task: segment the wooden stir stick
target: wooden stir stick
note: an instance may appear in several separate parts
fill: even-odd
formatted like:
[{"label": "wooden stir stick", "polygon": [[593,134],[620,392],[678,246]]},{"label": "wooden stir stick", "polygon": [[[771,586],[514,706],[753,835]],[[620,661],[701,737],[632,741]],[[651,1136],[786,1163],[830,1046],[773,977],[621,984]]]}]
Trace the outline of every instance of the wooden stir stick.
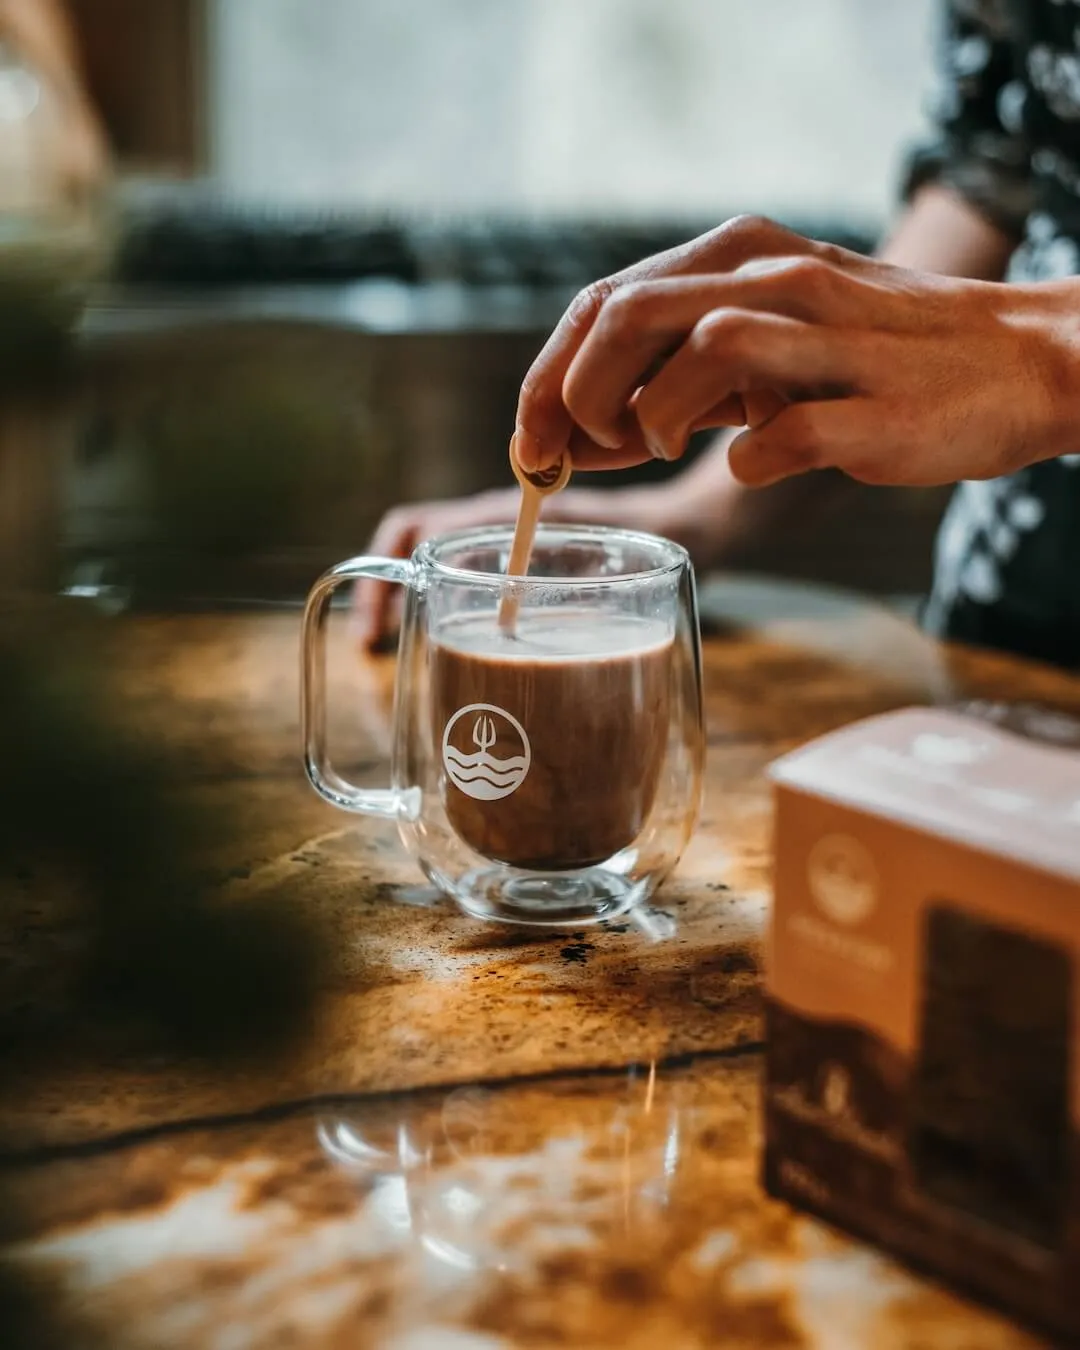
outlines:
[{"label": "wooden stir stick", "polygon": [[[548,469],[529,474],[523,470],[517,459],[515,441],[512,437],[510,445],[511,466],[521,488],[519,507],[507,570],[507,576],[525,576],[528,570],[543,498],[560,491],[567,485],[573,468],[568,454],[557,463]],[[521,598],[514,590],[508,589],[501,597],[498,614],[498,622],[501,629],[509,635],[514,633]]]}]

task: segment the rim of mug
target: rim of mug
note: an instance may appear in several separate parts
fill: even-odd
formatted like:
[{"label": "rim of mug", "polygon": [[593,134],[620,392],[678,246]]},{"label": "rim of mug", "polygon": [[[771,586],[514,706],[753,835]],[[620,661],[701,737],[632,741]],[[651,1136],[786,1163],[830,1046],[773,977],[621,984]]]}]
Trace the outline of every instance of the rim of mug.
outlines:
[{"label": "rim of mug", "polygon": [[568,535],[580,542],[613,542],[617,540],[652,548],[660,546],[670,559],[651,568],[602,576],[533,576],[509,577],[503,572],[490,572],[458,567],[439,561],[434,552],[447,546],[462,545],[498,539],[510,543],[514,530],[513,524],[480,526],[449,532],[424,541],[413,550],[412,559],[442,576],[458,581],[503,588],[509,580],[516,587],[526,588],[531,586],[576,588],[608,586],[614,584],[637,584],[681,571],[690,565],[689,553],[682,546],[659,535],[619,527],[551,522],[537,526],[536,541],[555,535]]}]

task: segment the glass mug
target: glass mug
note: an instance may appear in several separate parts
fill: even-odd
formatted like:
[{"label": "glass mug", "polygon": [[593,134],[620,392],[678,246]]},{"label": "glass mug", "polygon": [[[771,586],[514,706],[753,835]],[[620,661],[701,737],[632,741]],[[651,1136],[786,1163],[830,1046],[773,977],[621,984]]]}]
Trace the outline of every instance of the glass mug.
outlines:
[{"label": "glass mug", "polygon": [[[317,792],[340,809],[396,819],[405,844],[431,882],[471,915],[482,919],[562,927],[610,920],[651,895],[680,859],[700,810],[704,755],[700,636],[693,568],[684,549],[659,537],[607,527],[540,527],[528,578],[505,576],[512,535],[509,527],[473,529],[425,542],[407,560],[358,557],[332,568],[312,587],[303,619],[302,712],[306,775]],[[325,625],[334,589],[363,578],[406,586],[394,699],[391,787],[377,790],[358,787],[339,776],[327,757],[325,722]],[[499,603],[511,592],[518,603],[515,627],[508,634],[499,627]]]}]

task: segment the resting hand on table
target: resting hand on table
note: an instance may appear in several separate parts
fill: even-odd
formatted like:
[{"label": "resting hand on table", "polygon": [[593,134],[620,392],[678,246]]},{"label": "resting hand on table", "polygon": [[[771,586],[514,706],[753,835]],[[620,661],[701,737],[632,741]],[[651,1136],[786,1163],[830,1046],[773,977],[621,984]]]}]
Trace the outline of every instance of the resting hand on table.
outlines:
[{"label": "resting hand on table", "polygon": [[762,486],[811,469],[834,467],[867,484],[930,485],[997,476],[1080,446],[1080,281],[1021,285],[948,278],[896,266],[805,239],[768,221],[740,218],[687,245],[650,259],[587,289],[570,307],[525,380],[518,410],[518,453],[524,467],[547,467],[569,449],[577,468],[630,466],[652,457],[679,459],[693,431],[712,426],[746,426],[729,450],[730,471],[743,485]]},{"label": "resting hand on table", "polygon": [[[394,508],[383,519],[367,547],[368,554],[384,557],[408,557],[416,546],[427,539],[457,530],[488,525],[514,524],[520,495],[517,486],[458,499],[407,504]],[[662,533],[674,533],[673,523],[668,520],[667,504],[673,494],[664,488],[607,490],[573,487],[543,500],[542,519],[551,522],[619,525]],[[372,648],[397,630],[402,588],[374,582],[357,583],[354,610],[354,629],[361,646]]]}]

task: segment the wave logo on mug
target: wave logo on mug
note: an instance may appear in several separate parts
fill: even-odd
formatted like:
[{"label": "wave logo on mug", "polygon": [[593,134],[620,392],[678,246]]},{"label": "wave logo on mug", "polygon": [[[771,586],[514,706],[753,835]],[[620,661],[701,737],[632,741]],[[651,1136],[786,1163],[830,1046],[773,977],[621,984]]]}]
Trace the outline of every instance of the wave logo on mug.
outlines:
[{"label": "wave logo on mug", "polygon": [[521,786],[528,774],[531,763],[531,748],[525,729],[513,715],[494,705],[480,703],[463,706],[446,723],[442,743],[442,759],[448,778],[462,792],[474,800],[491,801],[509,796]]}]

